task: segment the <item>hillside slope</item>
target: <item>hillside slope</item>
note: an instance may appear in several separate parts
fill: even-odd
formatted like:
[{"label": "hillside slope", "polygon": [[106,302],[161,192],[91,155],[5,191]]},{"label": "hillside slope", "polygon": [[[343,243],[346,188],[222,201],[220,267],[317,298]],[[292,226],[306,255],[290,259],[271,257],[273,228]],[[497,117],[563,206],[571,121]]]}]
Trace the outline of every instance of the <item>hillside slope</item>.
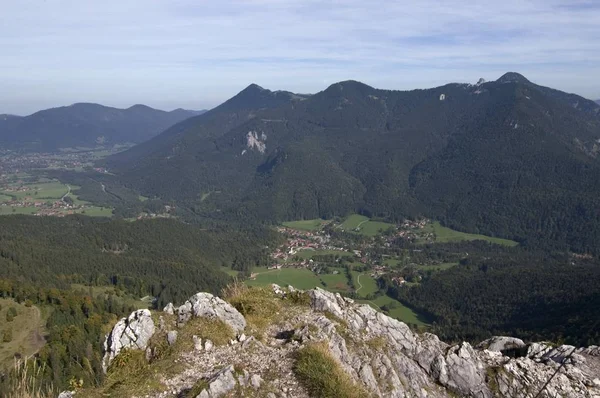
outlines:
[{"label": "hillside slope", "polygon": [[118,109],[90,103],[78,103],[68,106],[49,109],[40,111],[28,116],[23,117],[8,115],[0,115],[0,146],[11,149],[38,151],[52,151],[60,148],[81,147],[94,147],[100,145],[110,145],[128,143],[140,143],[156,135],[176,123],[203,112],[179,109],[169,112],[155,109],[142,105],[135,105],[126,109]]},{"label": "hillside slope", "polygon": [[352,300],[318,289],[302,292],[273,285],[273,289],[235,289],[223,300],[206,293],[197,293],[177,309],[169,304],[162,313],[151,314],[148,310],[137,311],[118,322],[106,338],[104,361],[107,377],[103,386],[74,393],[87,396],[210,397],[337,397],[341,398],[378,397],[552,397],[556,396],[587,397],[600,395],[600,352],[598,347],[578,348],[564,345],[556,347],[545,343],[526,343],[517,338],[494,337],[474,347],[468,343],[446,344],[432,334],[412,332],[405,324],[377,312],[368,305],[355,305]]},{"label": "hillside slope", "polygon": [[[600,133],[600,106],[581,97],[536,85],[517,73],[508,73],[496,81],[476,84],[450,84],[432,89],[403,92],[376,89],[355,81],[340,82],[315,95],[299,98],[289,93],[278,94],[251,86],[229,101],[204,115],[185,121],[143,145],[108,159],[107,163],[125,184],[146,194],[179,201],[203,215],[276,221],[304,218],[329,217],[356,211],[369,215],[395,219],[423,215],[436,218],[458,229],[515,239],[521,242],[583,252],[600,250],[600,205],[600,162],[598,158]],[[240,97],[244,98],[242,110],[237,113],[229,109]]]}]

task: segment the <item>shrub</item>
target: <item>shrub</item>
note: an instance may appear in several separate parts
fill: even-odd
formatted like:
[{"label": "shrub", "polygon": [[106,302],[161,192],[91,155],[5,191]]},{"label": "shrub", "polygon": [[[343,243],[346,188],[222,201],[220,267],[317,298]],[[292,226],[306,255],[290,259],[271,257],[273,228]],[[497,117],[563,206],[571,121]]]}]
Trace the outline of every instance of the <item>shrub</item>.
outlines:
[{"label": "shrub", "polygon": [[2,341],[5,343],[11,342],[13,338],[12,330],[13,329],[9,328],[5,330],[4,329],[2,336]]}]

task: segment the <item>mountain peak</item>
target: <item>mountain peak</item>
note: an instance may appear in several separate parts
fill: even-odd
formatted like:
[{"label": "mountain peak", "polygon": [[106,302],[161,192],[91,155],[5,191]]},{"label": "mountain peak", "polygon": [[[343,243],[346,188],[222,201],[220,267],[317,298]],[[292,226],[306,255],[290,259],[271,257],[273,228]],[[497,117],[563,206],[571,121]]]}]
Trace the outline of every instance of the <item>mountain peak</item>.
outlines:
[{"label": "mountain peak", "polygon": [[134,104],[134,105],[126,109],[129,110],[152,110],[154,109],[146,105],[140,104]]},{"label": "mountain peak", "polygon": [[262,87],[257,84],[253,83],[249,84],[244,90],[241,91],[241,93],[246,93],[246,92],[250,93],[250,92],[254,93],[258,93],[266,91],[271,91]]},{"label": "mountain peak", "polygon": [[530,81],[522,75],[518,73],[514,72],[507,72],[497,80],[498,82],[503,83],[509,83],[513,82],[520,83],[530,83]]}]

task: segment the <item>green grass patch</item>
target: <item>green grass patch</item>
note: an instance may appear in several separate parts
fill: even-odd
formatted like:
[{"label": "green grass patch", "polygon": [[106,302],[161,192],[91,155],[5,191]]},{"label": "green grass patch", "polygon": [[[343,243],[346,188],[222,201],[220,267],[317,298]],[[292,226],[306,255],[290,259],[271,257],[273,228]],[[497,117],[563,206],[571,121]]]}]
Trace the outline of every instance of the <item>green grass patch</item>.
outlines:
[{"label": "green grass patch", "polygon": [[112,217],[112,211],[114,211],[110,208],[94,206],[90,206],[85,208],[76,210],[75,213],[82,214],[93,217]]},{"label": "green grass patch", "polygon": [[330,291],[335,292],[349,292],[350,288],[348,285],[348,280],[345,273],[345,270],[341,269],[336,270],[340,272],[337,274],[320,274],[319,279],[325,284],[325,288]]},{"label": "green grass patch", "polygon": [[302,268],[281,268],[281,269],[261,271],[263,270],[254,270],[254,272],[259,272],[255,279],[251,279],[246,281],[247,286],[266,286],[274,283],[283,286],[291,285],[297,289],[306,290],[314,288],[321,285],[319,277],[309,270]]},{"label": "green grass patch", "polygon": [[310,220],[300,220],[296,221],[284,222],[283,225],[289,228],[300,230],[309,231],[315,231],[321,229],[323,225],[329,222],[328,220],[316,219]]},{"label": "green grass patch", "polygon": [[342,228],[347,231],[351,231],[355,229],[360,225],[369,221],[368,217],[356,214],[351,214],[353,215],[348,216],[341,225],[341,229]]},{"label": "green grass patch", "polygon": [[393,224],[377,221],[370,220],[368,217],[356,214],[351,214],[353,215],[348,216],[340,226],[344,230],[347,232],[352,232],[367,236],[376,236],[390,228],[394,226]]},{"label": "green grass patch", "polygon": [[351,378],[334,358],[328,348],[326,342],[313,343],[299,350],[296,355],[296,361],[294,365],[293,370],[300,381],[308,391],[311,396],[326,398],[359,398],[368,397],[369,395],[362,387],[353,382]]},{"label": "green grass patch", "polygon": [[382,295],[371,301],[365,300],[357,300],[358,302],[371,305],[374,309],[380,310],[385,306],[389,307],[388,315],[405,323],[414,324],[420,326],[425,326],[429,324],[426,319],[418,314],[408,307],[407,307],[400,302],[388,296]]},{"label": "green grass patch", "polygon": [[[4,191],[3,194],[12,196],[18,199],[29,198],[33,200],[42,200],[47,199],[54,200],[59,199],[68,193],[68,186],[56,180],[49,182],[39,182],[23,184],[24,190],[16,192],[12,191]],[[11,187],[15,188],[21,186],[16,184]]]},{"label": "green grass patch", "polygon": [[4,206],[0,206],[0,215],[20,214],[29,215],[35,214],[38,210],[36,207],[32,207]]},{"label": "green grass patch", "polygon": [[438,222],[434,222],[434,223],[426,227],[436,234],[436,241],[441,243],[462,241],[483,240],[493,243],[511,247],[518,245],[518,242],[506,239],[491,237],[483,235],[460,232],[443,226]]},{"label": "green grass patch", "polygon": [[352,271],[353,282],[357,293],[360,297],[365,297],[378,291],[377,281],[367,273],[361,273],[354,271]]}]

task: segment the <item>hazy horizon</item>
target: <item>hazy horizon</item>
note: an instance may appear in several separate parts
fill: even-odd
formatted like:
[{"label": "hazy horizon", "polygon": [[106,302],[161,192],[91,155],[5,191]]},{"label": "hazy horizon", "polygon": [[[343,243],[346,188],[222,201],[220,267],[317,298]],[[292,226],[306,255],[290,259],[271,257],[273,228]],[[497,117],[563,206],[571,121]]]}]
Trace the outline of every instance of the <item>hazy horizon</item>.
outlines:
[{"label": "hazy horizon", "polygon": [[357,80],[378,88],[404,90],[434,87],[452,82],[475,83],[480,77],[493,81],[508,71],[521,73],[534,83],[581,95],[592,100],[600,99],[600,83],[597,78],[600,61],[600,3],[588,0],[570,1],[491,1],[474,5],[454,0],[440,4],[432,0],[408,4],[351,0],[341,2],[261,0],[217,2],[130,0],[84,3],[65,0],[25,0],[4,5],[0,25],[0,113],[27,115],[39,110],[82,102],[91,102],[122,108],[140,103],[159,109],[209,109],[221,103],[252,83],[274,90],[315,93],[338,81]]}]

